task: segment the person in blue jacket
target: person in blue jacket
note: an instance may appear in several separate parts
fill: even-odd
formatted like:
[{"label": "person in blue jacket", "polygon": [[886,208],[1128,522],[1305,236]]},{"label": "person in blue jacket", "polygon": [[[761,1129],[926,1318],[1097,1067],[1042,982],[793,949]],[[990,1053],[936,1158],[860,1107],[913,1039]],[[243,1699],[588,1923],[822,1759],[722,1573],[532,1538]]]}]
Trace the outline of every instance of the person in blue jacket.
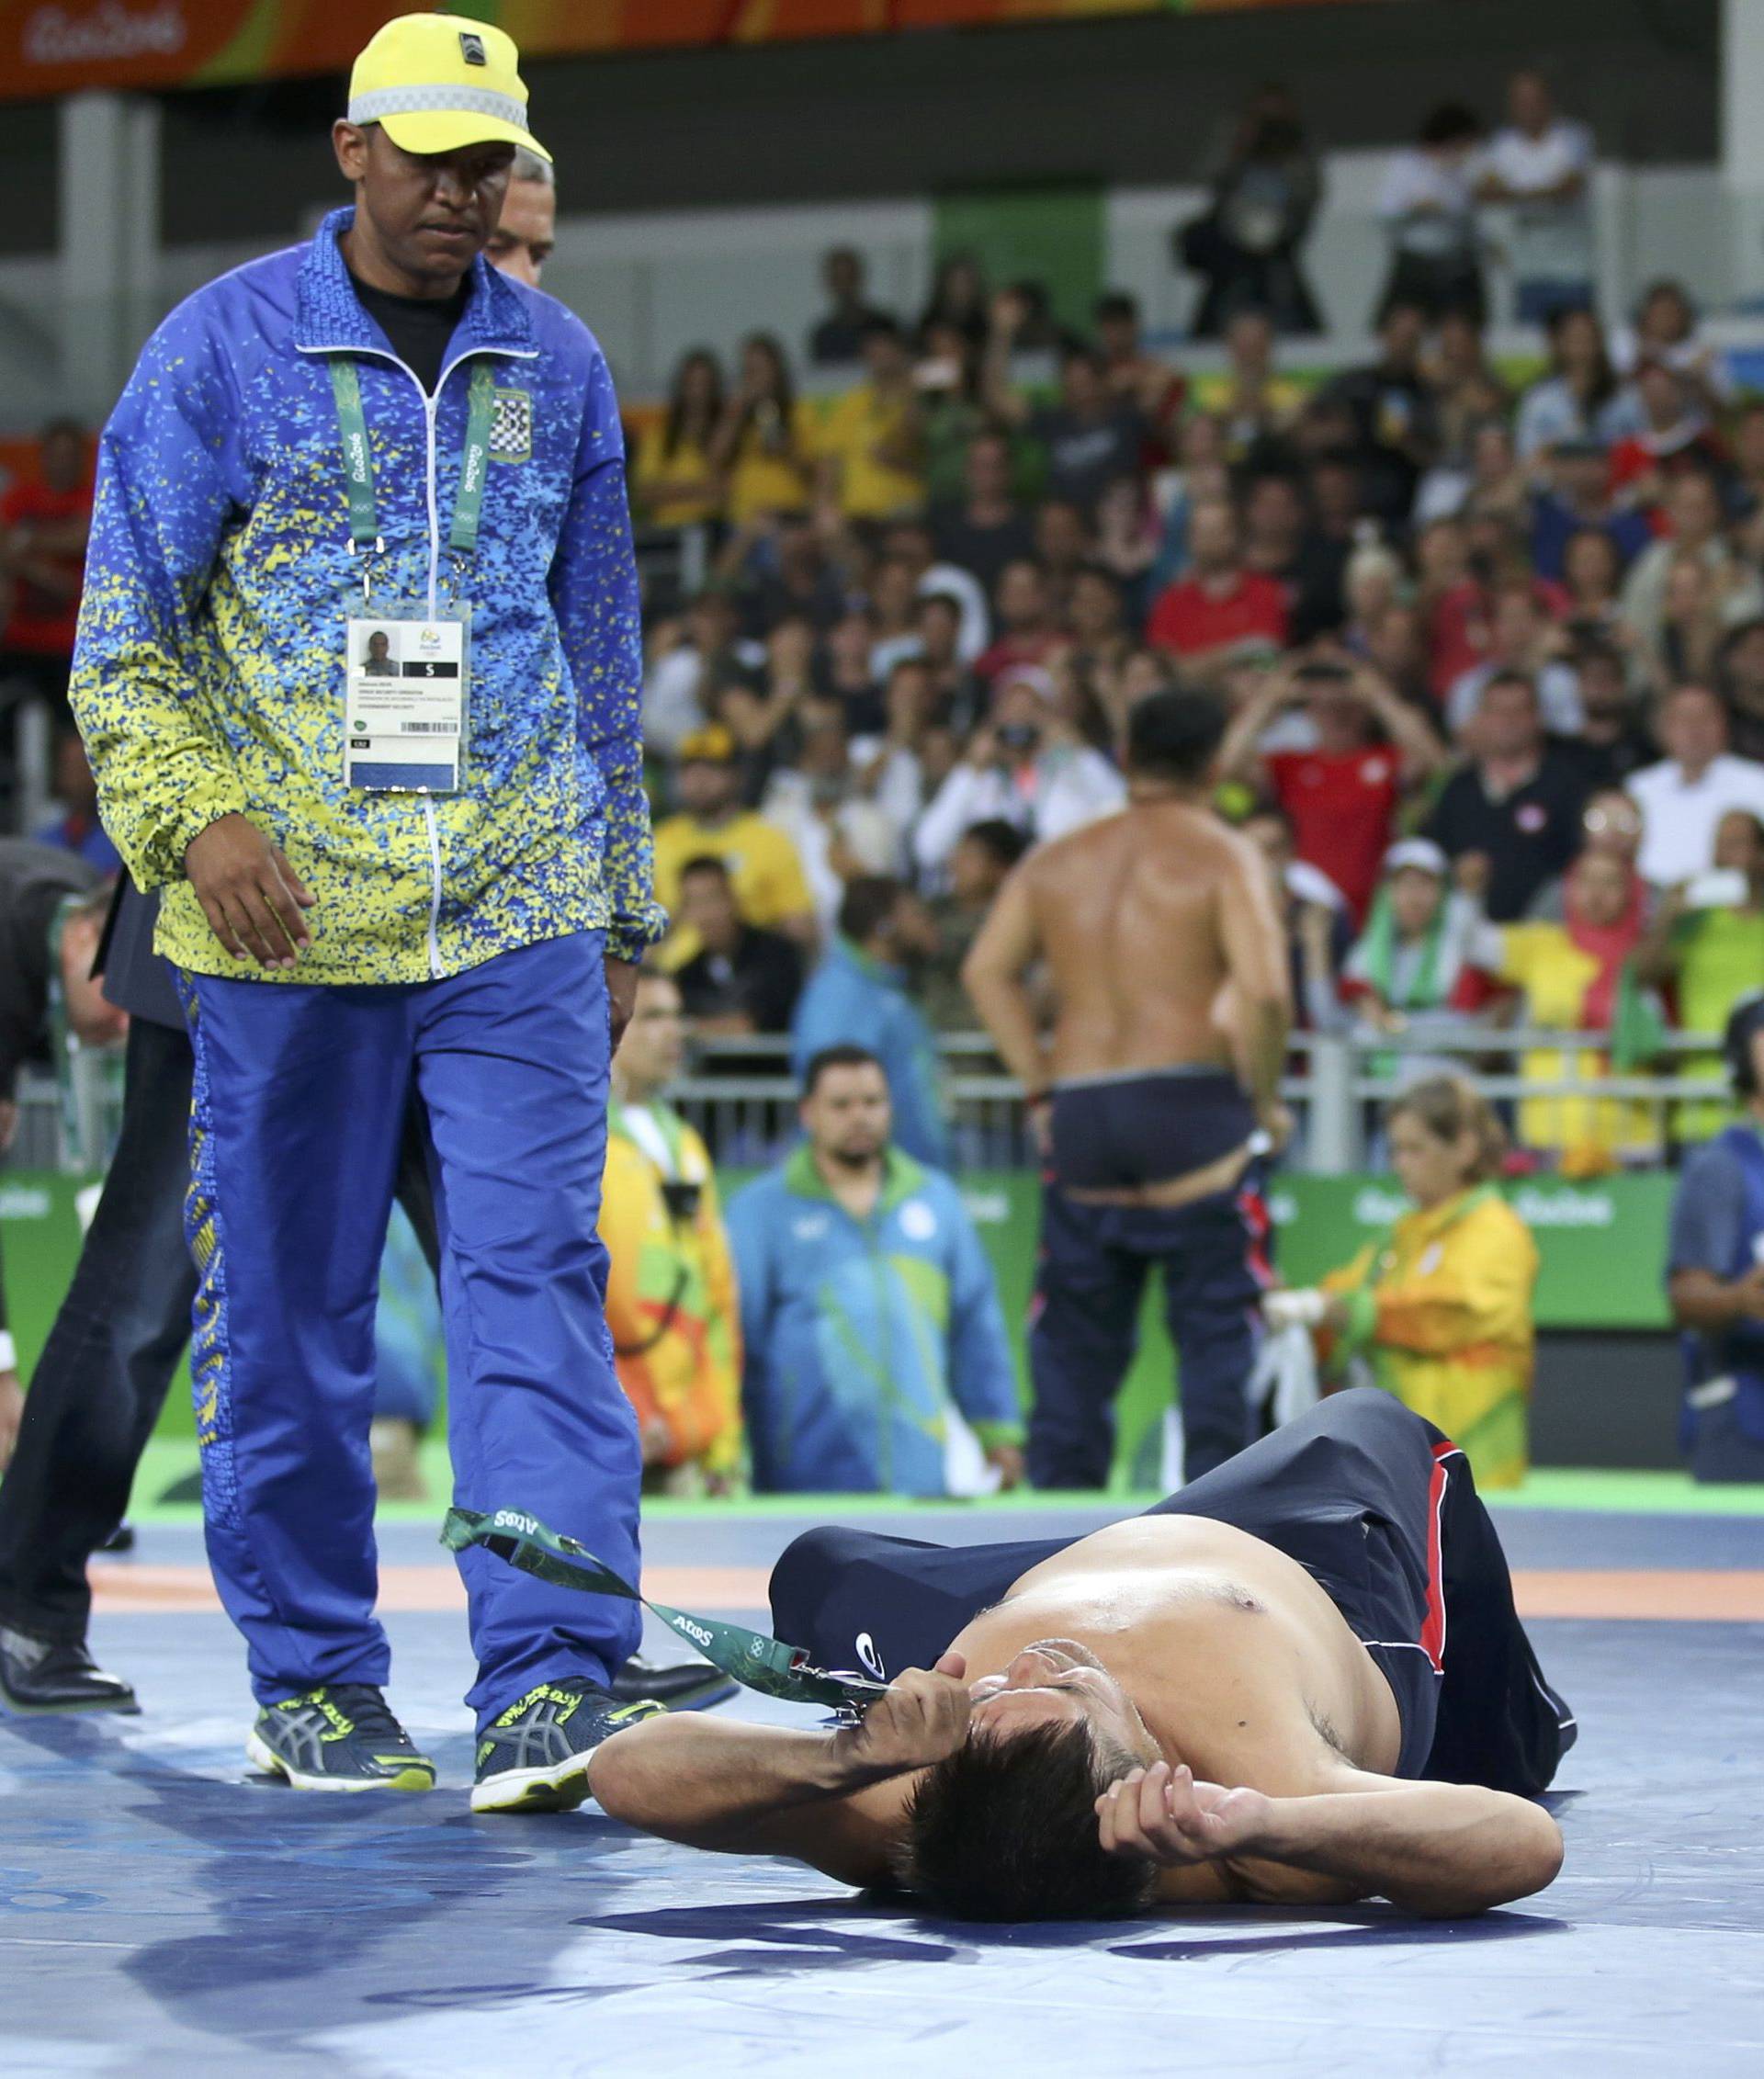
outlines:
[{"label": "person in blue jacket", "polygon": [[[104,433],[71,696],[94,765],[103,821],[142,891],[164,890],[154,943],[175,965],[195,1058],[187,1232],[199,1274],[191,1345],[209,1552],[222,1602],[243,1635],[258,1712],[246,1746],[255,1765],[303,1789],[428,1789],[435,1777],[385,1701],[390,1648],[377,1617],[371,1462],[375,1291],[408,1099],[419,1100],[440,1227],[452,1457],[462,1504],[531,1508],[635,1577],[641,1450],[604,1318],[606,1259],[596,1235],[611,1052],[630,1010],[638,960],[661,933],[641,778],[639,619],[616,397],[597,342],[562,305],[486,265],[517,146],[535,151],[514,43],[493,25],[428,12],[388,21],[358,56],[333,147],[355,203],[326,217],[310,244],[247,264],[195,293],[153,334]],[[569,1809],[586,1796],[587,1754],[627,1713],[608,1687],[639,1636],[634,1605],[571,1596],[473,1551],[460,1559],[478,1665],[475,1811]]]},{"label": "person in blue jacket", "polygon": [[950,1167],[949,1139],[939,1090],[937,1048],[933,1030],[907,991],[907,964],[915,953],[934,951],[934,933],[918,900],[896,880],[886,876],[858,876],[848,884],[838,915],[838,934],[798,998],[791,1021],[793,1073],[804,1082],[808,1063],[825,1048],[857,1043],[872,1050],[887,1076],[896,1145],[908,1155],[940,1169]]},{"label": "person in blue jacket", "polygon": [[1678,1188],[1670,1221],[1668,1287],[1674,1316],[1683,1334],[1688,1382],[1680,1439],[1696,1480],[1715,1483],[1764,1481],[1764,992],[1742,1000],[1730,1014],[1724,1048],[1736,1095],[1745,1114],[1687,1158]]},{"label": "person in blue jacket", "polygon": [[890,1144],[890,1092],[878,1055],[859,1045],[835,1045],[814,1056],[805,1069],[800,1115],[807,1137],[780,1165],[734,1194],[727,1214],[741,1296],[744,1352],[743,1399],[757,1490],[884,1491],[917,1496],[978,1492],[1021,1481],[1023,1431],[1012,1362],[989,1261],[953,1181]]}]

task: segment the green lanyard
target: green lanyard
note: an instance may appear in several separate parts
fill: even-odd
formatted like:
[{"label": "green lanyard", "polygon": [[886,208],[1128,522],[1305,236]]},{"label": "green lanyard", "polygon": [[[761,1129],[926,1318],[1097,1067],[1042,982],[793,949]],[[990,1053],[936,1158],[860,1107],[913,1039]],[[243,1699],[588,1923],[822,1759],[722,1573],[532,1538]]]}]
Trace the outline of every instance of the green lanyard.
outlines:
[{"label": "green lanyard", "polygon": [[[373,469],[356,367],[350,356],[334,355],[330,369],[345,474],[351,537],[357,550],[368,551],[382,547],[378,525]],[[448,540],[449,548],[466,557],[473,552],[479,530],[494,410],[494,377],[488,360],[478,359],[470,379],[468,417],[458,487]]]},{"label": "green lanyard", "polygon": [[718,1669],[750,1689],[789,1701],[832,1706],[854,1721],[886,1692],[887,1685],[849,1674],[825,1672],[809,1666],[807,1652],[741,1626],[697,1616],[650,1601],[576,1541],[554,1532],[533,1517],[507,1508],[489,1515],[453,1507],[445,1519],[441,1542],[457,1553],[478,1544],[514,1565],[556,1586],[640,1602]]}]

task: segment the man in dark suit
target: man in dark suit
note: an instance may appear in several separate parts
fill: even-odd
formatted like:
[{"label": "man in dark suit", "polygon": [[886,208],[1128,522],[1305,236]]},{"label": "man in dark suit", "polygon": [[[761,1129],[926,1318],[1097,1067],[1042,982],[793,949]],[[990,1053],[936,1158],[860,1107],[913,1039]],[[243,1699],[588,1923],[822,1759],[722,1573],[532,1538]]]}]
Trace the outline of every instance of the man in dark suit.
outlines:
[{"label": "man in dark suit", "polygon": [[96,954],[107,1000],[130,1014],[121,1135],[75,1272],[34,1372],[15,1454],[0,1486],[0,1702],[14,1711],[135,1710],[133,1690],[93,1664],[85,1642],[91,1603],[85,1565],[123,1520],[135,1471],[189,1335],[196,1276],[182,1228],[193,1058],[169,966],[152,951],[157,898],[141,896],[125,876],[119,884]]},{"label": "man in dark suit", "polygon": [[[62,846],[21,839],[0,839],[0,1159],[11,1144],[17,1116],[13,1098],[18,1070],[28,1062],[47,1068],[60,1056],[64,1037],[102,1044],[120,1036],[124,1022],[86,977],[104,906],[104,878],[97,867]],[[0,1470],[10,1457],[24,1408],[3,1275],[0,1271]]]}]

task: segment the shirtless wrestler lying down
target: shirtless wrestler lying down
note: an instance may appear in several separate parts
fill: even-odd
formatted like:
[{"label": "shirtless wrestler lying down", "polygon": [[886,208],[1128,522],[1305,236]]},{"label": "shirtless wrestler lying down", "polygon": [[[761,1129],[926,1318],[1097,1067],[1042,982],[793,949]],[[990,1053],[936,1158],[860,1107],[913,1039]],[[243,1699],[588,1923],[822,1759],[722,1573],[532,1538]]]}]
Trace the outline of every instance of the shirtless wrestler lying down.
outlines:
[{"label": "shirtless wrestler lying down", "polygon": [[895,1678],[860,1725],[805,1731],[690,1716],[658,1716],[613,1737],[593,1757],[591,1790],[607,1813],[675,1841],[722,1852],[790,1856],[853,1885],[902,1887],[933,1911],[986,1920],[1112,1916],[1163,1904],[1336,1904],[1378,1896],[1421,1915],[1464,1915],[1522,1897],[1552,1882],[1564,1853],[1555,1821],[1535,1802],[1574,1736],[1574,1721],[1544,1679],[1515,1613],[1505,1560],[1461,1452],[1388,1396],[1367,1389],[1337,1395],[1150,1511],[1077,1540],[944,1548],[840,1527],[811,1531],[786,1549],[771,1580],[775,1626],[826,1666],[865,1665]]}]

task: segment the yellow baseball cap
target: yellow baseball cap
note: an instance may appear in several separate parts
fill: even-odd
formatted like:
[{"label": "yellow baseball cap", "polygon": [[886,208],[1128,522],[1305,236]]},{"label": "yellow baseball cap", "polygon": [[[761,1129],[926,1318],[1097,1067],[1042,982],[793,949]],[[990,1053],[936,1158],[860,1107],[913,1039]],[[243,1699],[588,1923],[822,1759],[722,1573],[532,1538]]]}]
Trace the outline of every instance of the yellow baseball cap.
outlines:
[{"label": "yellow baseball cap", "polygon": [[722,723],[710,723],[684,735],[677,748],[678,761],[681,764],[697,763],[722,764],[732,763],[737,757],[737,745],[731,731]]},{"label": "yellow baseball cap", "polygon": [[360,52],[352,70],[346,119],[356,124],[379,123],[399,148],[417,154],[438,154],[489,141],[508,141],[549,162],[550,156],[527,130],[528,91],[518,72],[519,51],[508,34],[492,25],[451,15],[425,12],[403,15],[386,23]]}]

